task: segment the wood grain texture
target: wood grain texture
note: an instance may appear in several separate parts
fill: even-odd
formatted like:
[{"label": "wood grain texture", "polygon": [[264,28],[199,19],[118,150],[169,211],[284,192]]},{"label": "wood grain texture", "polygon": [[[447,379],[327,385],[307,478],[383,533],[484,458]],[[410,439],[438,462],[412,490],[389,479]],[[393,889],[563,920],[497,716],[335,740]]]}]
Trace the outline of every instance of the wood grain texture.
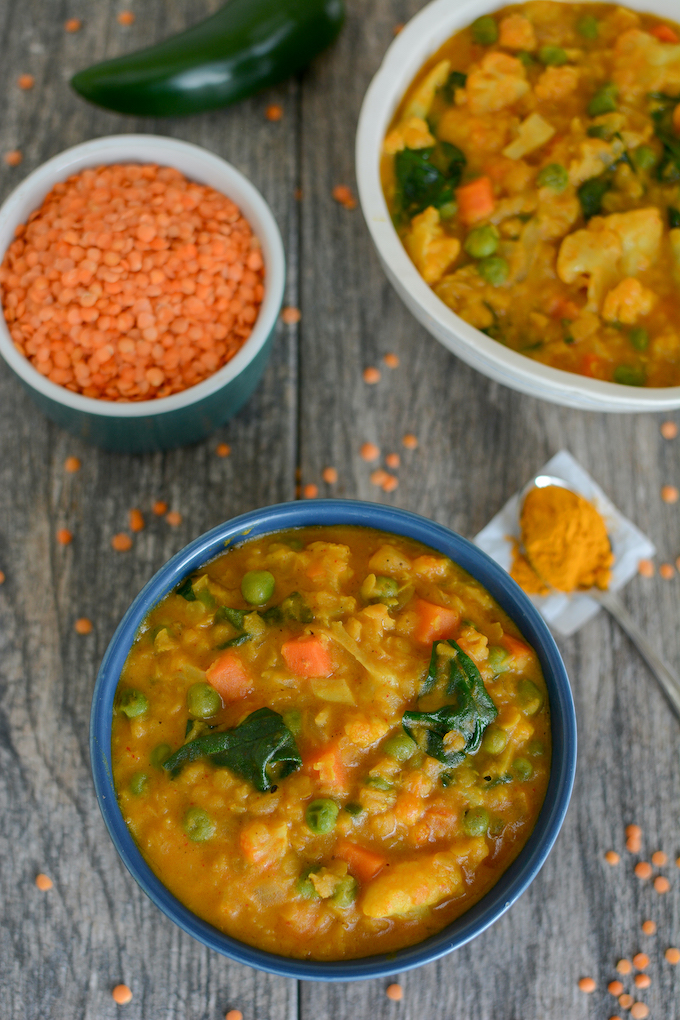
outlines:
[{"label": "wood grain texture", "polygon": [[[137,888],[119,862],[99,816],[90,779],[87,740],[91,691],[99,662],[121,614],[147,579],[173,552],[209,527],[246,509],[295,497],[296,467],[303,483],[317,483],[321,494],[381,500],[419,512],[472,537],[524,481],[560,448],[568,448],[659,547],[659,561],[672,561],[680,552],[680,514],[658,498],[663,483],[680,484],[680,443],[661,440],[656,416],[605,416],[566,410],[511,392],[473,372],[438,345],[406,312],[381,271],[359,210],[347,211],[331,199],[335,184],[354,185],[354,135],[361,98],[392,37],[393,26],[417,12],[421,0],[348,0],[348,23],[338,43],[298,80],[230,109],[184,120],[137,121],[96,111],[72,95],[66,81],[80,66],[162,37],[219,6],[211,3],[132,2],[137,22],[125,30],[115,20],[123,2],[1,0],[1,151],[20,148],[25,161],[15,170],[0,163],[2,197],[43,160],[72,144],[109,132],[153,131],[196,142],[225,157],[250,177],[270,203],[283,233],[289,264],[287,301],[303,310],[299,327],[281,327],[265,379],[248,406],[212,439],[189,449],[136,457],[106,454],[83,445],[42,418],[5,366],[0,364],[0,567],[8,577],[0,589],[0,955],[0,1018],[107,1020],[119,1014],[109,992],[121,980],[135,992],[123,1015],[133,1020],[212,1020],[237,1007],[248,1020],[348,1020],[355,1017],[451,1020],[602,1020],[619,1009],[605,988],[620,957],[648,951],[652,986],[639,995],[657,1020],[680,1018],[680,971],[662,960],[666,946],[680,943],[680,872],[672,862],[679,854],[680,729],[636,652],[602,613],[572,639],[560,642],[574,690],[581,736],[575,797],[556,847],[532,887],[499,923],[464,950],[401,978],[405,999],[393,1004],[383,994],[388,981],[300,985],[254,972],[209,953],[165,919]],[[678,581],[663,579],[631,581],[624,600],[672,662],[679,666]],[[644,828],[643,859],[660,847],[668,853],[671,891],[663,897],[633,876],[634,857],[624,851],[624,826],[633,820]],[[367,439],[401,456],[398,489],[389,495],[374,487],[358,450]],[[109,538],[126,527],[131,507],[140,508],[148,522],[128,555],[113,552]],[[157,498],[184,515],[177,529],[150,513]],[[263,110],[274,100],[285,108],[282,122],[268,123]],[[595,976],[599,991],[587,997],[576,986],[581,975]],[[72,624],[79,615],[93,619],[93,634],[77,636]],[[53,877],[54,889],[42,894],[33,885],[38,870]],[[21,72],[36,75],[35,89],[22,93],[14,83]],[[361,377],[365,366],[379,366],[382,380],[371,387]],[[71,528],[75,541],[65,548],[54,541],[58,527]],[[612,847],[623,854],[618,868],[606,866],[602,854]],[[649,916],[658,922],[657,936],[642,936],[639,924]],[[68,454],[83,459],[78,475],[63,473]],[[336,485],[323,483],[320,472],[330,464],[339,471]],[[66,17],[82,17],[81,33],[63,32]],[[401,447],[404,432],[418,435],[417,451]],[[381,360],[388,351],[400,356],[399,369],[389,369]],[[232,445],[230,458],[214,456],[218,440]]]}]

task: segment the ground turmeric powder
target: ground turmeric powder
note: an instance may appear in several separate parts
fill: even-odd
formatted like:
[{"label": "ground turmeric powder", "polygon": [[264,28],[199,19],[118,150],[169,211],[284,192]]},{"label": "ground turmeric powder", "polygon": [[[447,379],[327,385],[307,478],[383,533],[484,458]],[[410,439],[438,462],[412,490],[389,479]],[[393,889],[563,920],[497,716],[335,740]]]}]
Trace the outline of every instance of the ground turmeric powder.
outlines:
[{"label": "ground turmeric powder", "polygon": [[532,488],[524,500],[520,521],[524,556],[516,542],[510,574],[528,594],[546,594],[550,587],[565,592],[596,587],[604,590],[609,586],[613,556],[604,521],[594,506],[581,496],[565,488],[552,485],[541,488]]}]

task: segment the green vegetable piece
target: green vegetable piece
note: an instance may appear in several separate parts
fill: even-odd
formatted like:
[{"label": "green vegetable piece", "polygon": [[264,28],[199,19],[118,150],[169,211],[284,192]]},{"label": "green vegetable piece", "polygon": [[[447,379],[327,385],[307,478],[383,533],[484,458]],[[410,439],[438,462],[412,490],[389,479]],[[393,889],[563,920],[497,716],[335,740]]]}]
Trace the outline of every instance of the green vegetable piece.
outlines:
[{"label": "green vegetable piece", "polygon": [[121,694],[119,702],[119,708],[129,719],[137,717],[145,713],[149,709],[148,700],[143,693],[135,689],[128,689]]},{"label": "green vegetable piece", "polygon": [[457,215],[458,209],[458,204],[454,201],[447,202],[442,205],[439,210],[441,219],[451,219]]},{"label": "green vegetable piece", "polygon": [[175,593],[181,596],[187,601],[196,601],[196,595],[193,590],[191,577],[189,577],[177,588]]},{"label": "green vegetable piece", "polygon": [[380,775],[374,776],[369,776],[364,780],[365,785],[382,791],[389,791],[393,789],[393,785]]},{"label": "green vegetable piece", "polygon": [[482,742],[482,750],[492,755],[497,755],[503,752],[508,742],[508,735],[506,731],[500,727],[495,725],[491,725],[486,729]]},{"label": "green vegetable piece", "polygon": [[498,247],[500,236],[497,228],[491,224],[471,229],[464,242],[464,249],[468,255],[479,260],[494,255]]},{"label": "green vegetable piece", "polygon": [[400,762],[408,761],[417,750],[417,746],[408,734],[401,732],[389,738],[383,746],[384,753]]},{"label": "green vegetable piece", "polygon": [[557,193],[562,193],[566,188],[569,182],[569,178],[566,168],[562,165],[557,163],[553,163],[542,168],[539,172],[536,179],[536,183],[539,188],[545,187],[549,188]]},{"label": "green vegetable piece", "polygon": [[455,92],[458,89],[465,88],[467,79],[467,75],[458,71],[452,71],[444,84],[438,91],[446,103],[450,104],[454,102]]},{"label": "green vegetable piece", "polygon": [[604,124],[590,126],[587,130],[587,136],[604,140],[608,140],[612,135],[611,129]]},{"label": "green vegetable piece", "polygon": [[246,614],[246,610],[240,610],[225,606],[219,606],[215,616],[215,621],[227,620],[237,630],[243,630],[243,622]]},{"label": "green vegetable piece", "polygon": [[633,347],[640,352],[645,351],[649,345],[649,332],[643,327],[638,326],[631,329],[629,335],[629,339]]},{"label": "green vegetable piece", "polygon": [[617,102],[618,90],[616,85],[612,83],[608,83],[600,88],[591,99],[588,105],[587,110],[588,114],[593,117],[608,113],[615,112],[618,107]]},{"label": "green vegetable piece", "polygon": [[285,725],[294,737],[298,737],[302,729],[302,713],[298,710],[290,710],[285,712],[284,711],[282,718]]},{"label": "green vegetable piece", "polygon": [[358,803],[352,802],[348,802],[345,806],[344,810],[353,817],[360,815],[364,809],[362,805]]},{"label": "green vegetable piece", "polygon": [[132,793],[136,796],[143,794],[148,786],[149,778],[144,772],[138,771],[133,774],[130,780],[129,787]]},{"label": "green vegetable piece", "polygon": [[202,603],[207,609],[213,609],[215,605],[215,598],[207,587],[203,587],[196,595],[196,599]]},{"label": "green vegetable piece", "polygon": [[602,176],[588,179],[579,187],[577,193],[584,217],[587,220],[600,213],[602,208],[602,202],[605,195],[612,185],[612,179],[610,175],[604,175]]},{"label": "green vegetable piece", "polygon": [[520,51],[516,53],[516,56],[525,67],[529,67],[533,66],[536,62],[532,55],[526,51]]},{"label": "green vegetable piece", "polygon": [[184,815],[182,822],[182,828],[186,835],[194,842],[204,842],[212,838],[216,830],[216,824],[206,810],[197,806],[193,806],[188,809]]},{"label": "green vegetable piece", "polygon": [[485,835],[489,827],[489,813],[484,807],[478,806],[465,811],[462,822],[464,831],[469,837],[477,837]]},{"label": "green vegetable piece", "polygon": [[661,141],[663,148],[662,157],[657,167],[656,177],[664,183],[677,183],[680,179],[680,141],[675,130],[674,116],[676,108],[680,100],[680,96],[670,96],[663,93],[652,93],[649,98],[656,104],[651,114],[656,137]]},{"label": "green vegetable piece", "polygon": [[543,702],[543,695],[537,686],[530,680],[525,678],[520,681],[518,685],[518,696],[522,709],[526,715],[532,716],[536,714],[542,706]]},{"label": "green vegetable piece", "polygon": [[244,598],[250,605],[263,605],[272,597],[275,587],[275,580],[273,575],[268,571],[249,571],[244,576],[241,582],[241,591]]},{"label": "green vegetable piece", "polygon": [[669,228],[671,230],[680,228],[680,210],[674,207],[670,206],[668,208],[668,218]]},{"label": "green vegetable piece", "polygon": [[492,45],[498,40],[499,34],[497,22],[491,15],[485,15],[476,19],[471,26],[471,32],[474,42],[481,45]]},{"label": "green vegetable piece", "polygon": [[566,52],[562,47],[547,45],[540,48],[538,52],[538,58],[541,63],[547,66],[562,66],[568,62],[568,57]]},{"label": "green vegetable piece", "polygon": [[280,715],[268,708],[262,708],[252,713],[236,728],[225,731],[206,733],[184,744],[163,764],[163,768],[174,776],[179,774],[183,765],[206,756],[216,767],[227,767],[250,783],[261,792],[268,792],[273,784],[283,779],[301,767],[302,761],[293,736]]},{"label": "green vegetable piece", "polygon": [[150,764],[155,768],[161,768],[171,755],[172,749],[168,743],[161,743],[152,750],[149,757]]},{"label": "green vegetable piece", "polygon": [[533,775],[533,767],[529,761],[523,757],[517,757],[514,761],[511,767],[511,771],[513,776],[517,781],[522,782],[528,781]]},{"label": "green vegetable piece", "polygon": [[141,116],[182,116],[224,106],[263,90],[303,70],[315,56],[335,39],[344,21],[344,3],[339,0],[230,0],[213,15],[184,31],[148,48],[95,65],[75,75],[71,82],[73,88],[88,101],[120,113]]},{"label": "green vegetable piece", "polygon": [[543,742],[539,740],[531,740],[526,749],[528,754],[533,757],[539,757],[543,755],[545,751],[545,748]]},{"label": "green vegetable piece", "polygon": [[632,155],[633,163],[638,170],[646,171],[654,168],[657,163],[657,155],[652,147],[645,145],[641,145],[633,151]]},{"label": "green vegetable piece", "polygon": [[644,386],[646,381],[646,375],[643,368],[629,365],[620,365],[615,368],[613,375],[613,381],[622,385],[635,386]]},{"label": "green vegetable piece", "polygon": [[358,887],[356,880],[351,875],[346,875],[340,881],[331,899],[332,903],[337,907],[344,909],[350,907],[357,897]]},{"label": "green vegetable piece", "polygon": [[308,876],[313,873],[319,870],[319,866],[310,866],[303,870],[296,883],[296,892],[303,898],[309,900],[319,899],[319,894]]},{"label": "green vegetable piece", "polygon": [[490,646],[487,663],[495,674],[506,672],[510,665],[511,656],[507,650],[501,646]]},{"label": "green vegetable piece", "polygon": [[311,623],[314,618],[312,611],[303,597],[299,592],[293,592],[283,600],[279,606],[272,606],[261,614],[262,618],[270,625],[280,624],[287,621],[303,623]]},{"label": "green vegetable piece", "polygon": [[308,806],[305,815],[305,820],[308,827],[314,834],[326,834],[332,831],[336,823],[339,811],[338,805],[332,800],[326,798],[322,798],[312,801]]},{"label": "green vegetable piece", "polygon": [[396,154],[394,166],[397,185],[397,201],[401,211],[409,217],[415,216],[430,206],[440,208],[451,203],[454,199],[454,190],[460,181],[466,162],[464,154],[455,146],[445,143],[440,143],[434,147],[416,150],[404,149]]},{"label": "green vegetable piece", "polygon": [[508,263],[504,258],[497,256],[493,256],[481,260],[477,265],[478,274],[487,282],[496,287],[501,285],[507,280],[509,273],[509,267]]},{"label": "green vegetable piece", "polygon": [[597,40],[599,33],[599,22],[593,15],[584,15],[577,23],[577,30],[581,36],[589,41],[593,41]]},{"label": "green vegetable piece", "polygon": [[187,705],[190,715],[195,718],[200,719],[205,719],[210,718],[216,714],[222,706],[222,702],[220,696],[216,690],[208,683],[199,682],[194,684],[188,689],[186,697]]}]

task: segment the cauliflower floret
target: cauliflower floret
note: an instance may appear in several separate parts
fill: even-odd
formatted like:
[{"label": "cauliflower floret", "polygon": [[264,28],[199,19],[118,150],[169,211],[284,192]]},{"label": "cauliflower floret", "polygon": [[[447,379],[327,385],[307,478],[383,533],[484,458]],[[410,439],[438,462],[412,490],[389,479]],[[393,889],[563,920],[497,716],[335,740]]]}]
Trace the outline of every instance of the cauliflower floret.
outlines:
[{"label": "cauliflower floret", "polygon": [[498,114],[483,116],[473,116],[466,106],[446,109],[440,120],[437,129],[439,139],[455,145],[467,152],[483,154],[499,152],[506,143],[514,118],[507,114]]},{"label": "cauliflower floret", "polygon": [[656,300],[654,292],[643,286],[637,279],[629,277],[625,279],[606,295],[601,316],[608,322],[619,322],[625,325],[633,325],[639,317],[649,314]]},{"label": "cauliflower floret", "polygon": [[[622,245],[622,254],[620,269],[625,276],[633,276],[649,268],[658,258],[663,230],[663,224],[659,208],[649,207],[611,215],[605,218],[606,229],[615,232],[620,238]],[[599,227],[598,220],[591,221],[591,230]]]},{"label": "cauliflower floret", "polygon": [[401,121],[387,136],[383,144],[383,151],[388,155],[393,155],[405,148],[418,149],[434,146],[435,139],[430,132],[425,120],[417,117],[411,117]]},{"label": "cauliflower floret", "polygon": [[414,117],[421,118],[426,118],[430,110],[436,90],[446,82],[450,68],[450,60],[442,60],[429,72],[414,92],[404,111],[404,118]]},{"label": "cauliflower floret", "polygon": [[440,223],[440,215],[438,210],[431,206],[412,220],[411,229],[405,240],[407,251],[427,284],[432,285],[437,283],[460,253],[460,242],[455,238],[445,235]]},{"label": "cauliflower floret", "polygon": [[469,108],[473,115],[496,112],[512,105],[524,96],[529,90],[524,67],[518,59],[499,52],[493,52],[486,55],[479,66],[468,75],[465,89],[468,99]]},{"label": "cauliflower floret", "polygon": [[576,89],[579,82],[579,71],[576,67],[568,66],[550,66],[539,77],[534,89],[534,93],[537,99],[543,101],[560,101]]},{"label": "cauliflower floret", "polygon": [[588,299],[586,307],[590,311],[598,312],[603,295],[615,282],[617,274],[617,264],[622,252],[622,243],[618,234],[605,229],[599,232],[589,229],[582,229],[568,235],[561,244],[557,262],[557,272],[561,280],[568,284],[577,283],[588,287]]},{"label": "cauliflower floret", "polygon": [[375,715],[367,716],[363,714],[355,714],[350,716],[344,726],[344,731],[349,740],[355,745],[362,748],[367,748],[381,740],[390,731],[390,725],[383,719]]},{"label": "cauliflower floret", "polygon": [[482,330],[492,326],[495,317],[485,301],[485,284],[474,265],[468,265],[452,274],[445,276],[435,289],[437,296],[449,307],[471,325]]},{"label": "cauliflower floret", "polygon": [[570,183],[577,187],[590,178],[598,176],[620,156],[623,150],[622,144],[618,138],[611,143],[600,139],[590,138],[580,143],[580,159],[571,160],[568,170]]},{"label": "cauliflower floret", "polygon": [[612,78],[624,99],[635,99],[647,93],[677,88],[680,84],[680,44],[671,44],[660,41],[650,34],[635,28],[620,34],[614,49],[613,70]]},{"label": "cauliflower floret", "polygon": [[256,863],[265,868],[274,864],[284,856],[288,847],[288,829],[286,821],[267,821],[255,820],[246,824],[242,830],[239,837],[240,849],[247,861]]},{"label": "cauliflower floret", "polygon": [[541,188],[538,193],[539,197],[537,220],[539,236],[541,240],[555,240],[565,236],[576,221],[580,212],[580,204],[574,191],[570,188],[558,196],[551,188]]},{"label": "cauliflower floret", "polygon": [[534,112],[527,117],[518,127],[517,137],[503,150],[503,155],[511,159],[519,159],[541,147],[555,135],[555,128],[539,114]]},{"label": "cauliflower floret", "polygon": [[500,23],[499,45],[510,49],[530,52],[536,49],[537,41],[532,23],[525,16],[518,14],[506,16]]}]

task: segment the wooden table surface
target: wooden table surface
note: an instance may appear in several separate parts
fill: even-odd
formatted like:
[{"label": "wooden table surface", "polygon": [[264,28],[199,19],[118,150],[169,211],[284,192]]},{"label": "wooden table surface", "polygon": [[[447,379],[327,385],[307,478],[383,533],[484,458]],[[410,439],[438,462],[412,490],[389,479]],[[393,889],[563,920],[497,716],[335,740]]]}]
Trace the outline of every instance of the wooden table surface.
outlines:
[{"label": "wooden table surface", "polygon": [[[299,79],[224,111],[179,120],[132,120],[95,110],[70,92],[68,77],[88,63],[153,41],[216,8],[218,0],[132,0],[136,23],[124,29],[115,20],[125,3],[114,0],[1,0],[1,151],[22,150],[21,166],[0,165],[2,198],[30,171],[63,148],[103,134],[149,130],[198,143],[231,161],[261,189],[280,225],[288,257],[287,303],[302,309],[299,326],[280,325],[266,377],[248,406],[215,436],[195,447],[142,456],[112,455],[84,445],[42,417],[6,366],[0,364],[0,567],[7,577],[0,589],[0,1015],[3,1020],[140,1020],[217,1020],[234,1007],[248,1020],[418,1020],[603,1020],[622,1011],[606,988],[619,958],[647,951],[652,986],[640,992],[622,979],[658,1020],[680,1018],[680,969],[665,962],[664,950],[680,943],[680,753],[680,727],[637,653],[611,620],[600,614],[571,639],[559,641],[572,682],[581,733],[577,779],[566,823],[547,863],[527,893],[493,928],[456,954],[402,976],[403,1001],[389,1001],[384,980],[348,984],[298,983],[251,970],[208,951],[169,922],[138,889],[116,855],[97,808],[89,767],[88,716],[96,670],[115,627],[133,596],[170,555],[213,525],[251,508],[296,498],[296,477],[327,495],[375,500],[417,511],[472,537],[522,483],[555,452],[566,447],[657,545],[660,561],[673,562],[680,552],[679,508],[659,499],[663,483],[680,484],[679,443],[662,440],[658,415],[597,415],[557,407],[495,385],[454,358],[412,320],[379,268],[360,210],[347,211],[331,199],[333,185],[353,183],[354,134],[362,96],[393,35],[393,28],[417,12],[422,0],[348,0],[349,17],[340,40]],[[679,578],[662,578],[632,580],[623,599],[670,661],[680,667]],[[664,849],[671,890],[663,896],[632,873],[638,857],[625,851],[624,827],[633,821],[643,828],[642,859]],[[398,489],[389,496],[373,486],[358,449],[367,440],[401,454]],[[126,528],[129,508],[139,507],[148,522],[128,554],[113,551],[110,537]],[[177,528],[150,513],[159,498],[183,516]],[[135,997],[124,1009],[114,1004],[110,991],[119,981],[129,985]],[[361,378],[365,366],[381,366],[382,379],[371,387]],[[576,985],[584,975],[594,976],[599,990],[587,997]],[[73,621],[83,615],[94,621],[91,635],[76,634]],[[283,120],[272,124],[264,112],[273,101],[283,106]],[[82,31],[69,35],[62,27],[67,16],[83,18]],[[40,871],[53,878],[53,889],[41,893],[33,882]],[[35,75],[35,88],[22,92],[15,83],[20,73]],[[71,454],[83,461],[79,474],[66,474],[63,462]],[[65,526],[74,532],[72,545],[58,545],[55,532]],[[328,464],[337,468],[338,484],[326,485],[320,475]],[[400,446],[406,431],[420,438],[415,452]],[[604,863],[609,848],[622,853],[617,868]],[[640,931],[648,917],[659,925],[654,937]],[[399,355],[399,369],[381,362],[387,351]],[[229,458],[215,456],[218,441],[231,445]]]}]

